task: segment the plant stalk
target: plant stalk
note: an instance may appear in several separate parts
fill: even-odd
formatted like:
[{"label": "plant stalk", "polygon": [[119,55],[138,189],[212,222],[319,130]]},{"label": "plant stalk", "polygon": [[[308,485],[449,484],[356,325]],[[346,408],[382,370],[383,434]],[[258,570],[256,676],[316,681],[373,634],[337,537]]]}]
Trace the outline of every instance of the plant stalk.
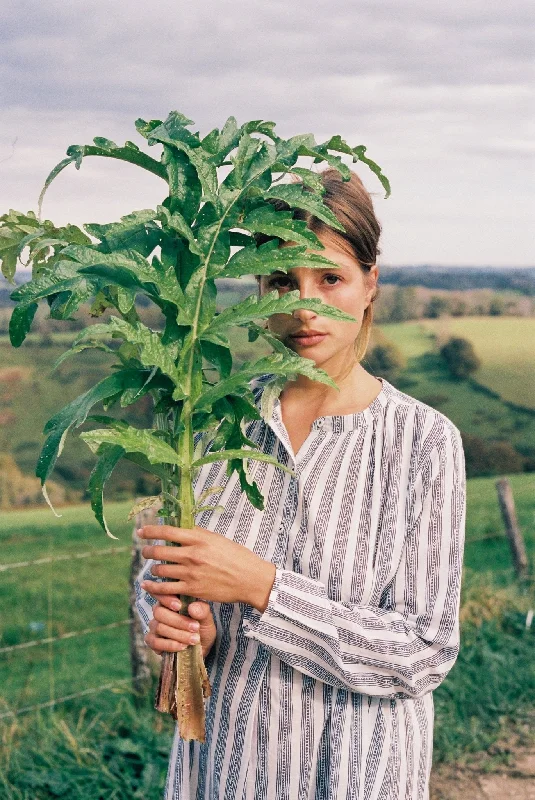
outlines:
[{"label": "plant stalk", "polygon": [[[171,714],[178,724],[180,737],[186,740],[205,741],[205,720],[204,699],[210,695],[211,690],[202,654],[202,646],[198,645],[190,645],[184,650],[177,653],[163,653],[161,670],[154,708],[162,712]],[[193,445],[192,414],[189,402],[185,400],[181,416],[181,431],[178,438],[178,451],[181,456],[183,466],[180,471],[180,481],[178,491],[178,505],[173,509],[168,509],[168,513],[164,519],[166,523],[185,528],[194,528],[194,500],[192,479]],[[168,420],[165,414],[155,414],[155,427],[160,430],[168,430]],[[187,614],[189,605],[195,598],[182,595],[180,614]],[[161,487],[167,494],[172,493],[175,488],[170,481]]]}]

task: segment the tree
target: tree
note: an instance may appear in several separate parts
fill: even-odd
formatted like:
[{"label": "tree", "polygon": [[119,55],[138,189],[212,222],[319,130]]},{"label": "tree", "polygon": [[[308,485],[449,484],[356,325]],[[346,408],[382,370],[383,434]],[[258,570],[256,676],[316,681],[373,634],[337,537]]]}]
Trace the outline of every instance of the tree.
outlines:
[{"label": "tree", "polygon": [[425,317],[430,318],[438,318],[444,314],[448,313],[450,309],[450,305],[447,299],[437,295],[435,295],[430,298],[425,310]]},{"label": "tree", "polygon": [[440,349],[440,354],[446,363],[453,378],[460,379],[466,379],[476,372],[481,363],[475,352],[472,344],[469,340],[459,337],[452,337]]},{"label": "tree", "polygon": [[415,287],[401,287],[397,286],[395,291],[390,316],[390,321],[395,322],[402,322],[417,318],[416,305],[416,292]]},{"label": "tree", "polygon": [[370,352],[366,355],[365,361],[366,367],[371,373],[377,376],[383,377],[388,381],[395,382],[401,370],[405,365],[405,360],[400,350],[394,344],[390,343],[379,344],[372,348]]}]

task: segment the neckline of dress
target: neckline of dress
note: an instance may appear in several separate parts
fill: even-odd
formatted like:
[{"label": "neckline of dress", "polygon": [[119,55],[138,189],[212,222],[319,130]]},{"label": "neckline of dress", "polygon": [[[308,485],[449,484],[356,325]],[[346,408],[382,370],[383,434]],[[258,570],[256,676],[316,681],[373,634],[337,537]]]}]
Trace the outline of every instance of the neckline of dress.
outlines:
[{"label": "neckline of dress", "polygon": [[[337,432],[341,432],[359,427],[366,422],[372,422],[376,417],[382,408],[386,405],[387,399],[393,388],[385,379],[378,376],[374,376],[381,382],[382,386],[380,391],[367,407],[359,411],[342,415],[326,415],[316,418],[312,424],[311,430],[316,430],[327,427],[332,429]],[[284,425],[282,418],[280,399],[278,397],[274,404],[273,413],[277,420]]]}]

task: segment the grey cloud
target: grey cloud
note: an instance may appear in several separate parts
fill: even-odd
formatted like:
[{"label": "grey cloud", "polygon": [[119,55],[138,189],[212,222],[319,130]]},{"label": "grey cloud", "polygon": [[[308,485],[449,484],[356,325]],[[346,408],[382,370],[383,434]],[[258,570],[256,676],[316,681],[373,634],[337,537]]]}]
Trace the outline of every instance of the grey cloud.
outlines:
[{"label": "grey cloud", "polygon": [[328,76],[388,75],[404,85],[473,85],[489,83],[521,83],[528,80],[530,47],[528,4],[517,2],[496,6],[487,2],[455,3],[442,7],[427,2],[335,3],[318,1],[298,6],[282,2],[206,0],[193,4],[164,0],[149,5],[139,1],[111,3],[98,0],[90,5],[56,0],[41,5],[25,3],[7,6],[3,13],[4,30],[3,67],[0,76],[8,103],[45,108],[109,108],[128,110],[139,107],[139,97],[148,94],[160,105],[171,96],[196,96],[203,77],[211,79],[207,102],[226,89],[232,94],[238,75],[243,76],[249,98],[269,88],[269,79],[280,77],[297,83],[304,95],[314,97],[317,82]]}]

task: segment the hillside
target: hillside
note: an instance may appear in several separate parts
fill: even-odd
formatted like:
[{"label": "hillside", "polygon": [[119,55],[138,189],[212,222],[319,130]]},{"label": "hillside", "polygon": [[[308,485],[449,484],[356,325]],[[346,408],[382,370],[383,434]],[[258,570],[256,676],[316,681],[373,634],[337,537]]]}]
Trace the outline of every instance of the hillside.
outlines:
[{"label": "hillside", "polygon": [[463,337],[471,341],[477,355],[481,360],[481,366],[476,375],[477,382],[495,392],[503,399],[511,403],[535,409],[535,318],[490,317],[476,318],[443,318],[439,320],[427,320],[423,323],[426,330],[430,330],[442,340],[455,336]]}]

